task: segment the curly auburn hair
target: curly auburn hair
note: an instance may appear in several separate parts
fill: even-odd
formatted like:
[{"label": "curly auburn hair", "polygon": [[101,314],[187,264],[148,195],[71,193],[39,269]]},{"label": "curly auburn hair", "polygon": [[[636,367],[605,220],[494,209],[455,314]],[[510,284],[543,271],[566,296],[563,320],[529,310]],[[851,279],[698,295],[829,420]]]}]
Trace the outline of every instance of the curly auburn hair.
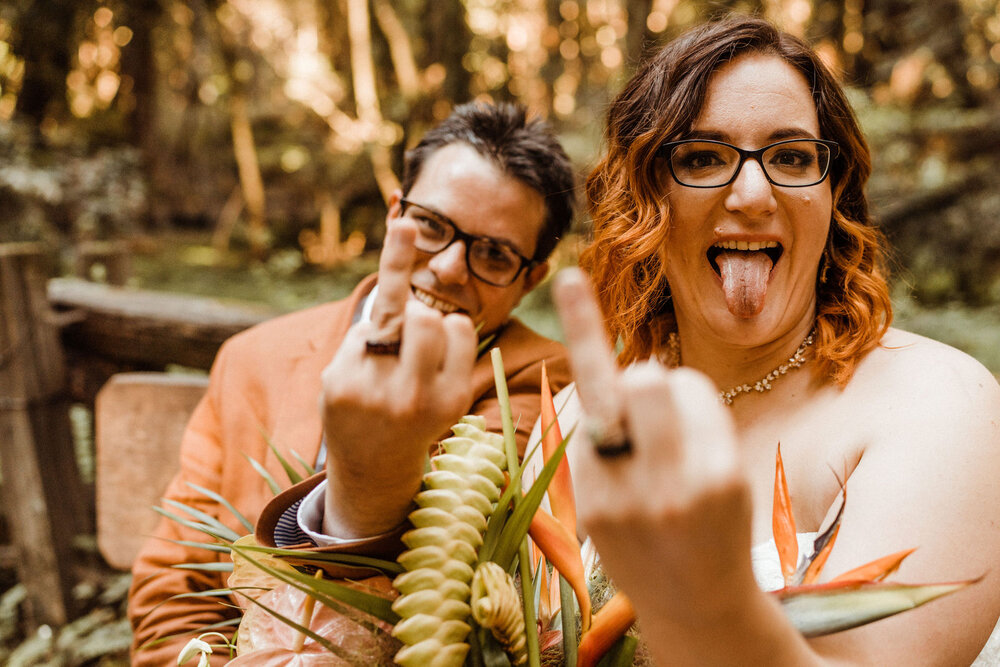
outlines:
[{"label": "curly auburn hair", "polygon": [[816,372],[842,385],[848,381],[861,358],[879,342],[891,323],[892,313],[886,277],[886,247],[883,235],[873,226],[863,188],[871,171],[870,153],[851,108],[839,84],[808,45],[758,17],[729,17],[694,29],[674,40],[645,62],[608,109],[606,135],[608,152],[587,179],[586,188],[594,229],[591,244],[581,253],[580,264],[591,276],[613,340],[621,340],[620,364],[649,357],[661,349],[676,326],[664,269],[663,251],[670,226],[670,211],[662,195],[656,151],[661,144],[685,137],[700,112],[712,74],[724,64],[746,54],[774,54],[802,73],[811,85],[822,137],[838,142],[840,149],[830,168],[833,212],[825,253],[826,268],[817,270]]}]

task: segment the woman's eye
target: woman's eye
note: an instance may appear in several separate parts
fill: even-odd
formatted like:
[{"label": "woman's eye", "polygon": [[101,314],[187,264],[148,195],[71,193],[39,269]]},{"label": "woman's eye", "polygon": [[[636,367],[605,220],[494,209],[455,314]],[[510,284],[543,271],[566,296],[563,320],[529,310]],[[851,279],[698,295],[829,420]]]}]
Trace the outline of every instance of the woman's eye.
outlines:
[{"label": "woman's eye", "polygon": [[714,151],[703,150],[685,154],[680,157],[680,163],[682,167],[689,169],[697,169],[706,168],[723,165],[726,162],[720,154]]},{"label": "woman's eye", "polygon": [[785,167],[793,167],[802,168],[810,166],[816,162],[815,156],[807,152],[799,150],[785,149],[775,153],[770,162],[775,165]]}]

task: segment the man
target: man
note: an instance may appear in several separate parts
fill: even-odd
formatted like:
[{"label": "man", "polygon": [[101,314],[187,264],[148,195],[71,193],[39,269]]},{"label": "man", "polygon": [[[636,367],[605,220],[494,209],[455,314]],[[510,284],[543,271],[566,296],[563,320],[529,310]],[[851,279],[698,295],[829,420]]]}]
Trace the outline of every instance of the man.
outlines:
[{"label": "man", "polygon": [[[379,274],[363,281],[348,299],[277,318],[236,336],[222,347],[213,367],[209,390],[193,415],[181,447],[182,470],[167,489],[166,497],[215,516],[239,532],[247,532],[223,505],[191,487],[197,485],[220,495],[252,522],[273,494],[245,457],[260,461],[276,480],[285,476],[269,442],[289,461],[297,456],[326,469],[314,502],[317,540],[351,549],[395,534],[419,485],[426,451],[460,416],[469,412],[484,415],[491,429],[501,429],[489,354],[477,354],[477,338],[502,349],[521,449],[537,416],[542,361],[556,390],[569,379],[562,346],[536,335],[508,314],[547,273],[546,260],[573,216],[573,176],[567,157],[544,123],[527,120],[523,109],[509,105],[491,106],[463,105],[406,155],[402,190],[391,197]],[[203,535],[165,519],[135,561],[129,613],[135,631],[133,665],[170,665],[189,635],[138,652],[134,649],[154,640],[204,628],[235,615],[215,597],[169,598],[225,586],[224,574],[170,567],[179,563],[228,561],[228,556],[177,543],[204,540]]]}]

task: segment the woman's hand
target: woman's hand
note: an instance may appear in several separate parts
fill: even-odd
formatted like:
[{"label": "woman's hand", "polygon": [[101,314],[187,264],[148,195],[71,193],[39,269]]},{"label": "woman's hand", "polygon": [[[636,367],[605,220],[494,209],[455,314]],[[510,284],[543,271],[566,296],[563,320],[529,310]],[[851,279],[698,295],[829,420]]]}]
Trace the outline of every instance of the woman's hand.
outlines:
[{"label": "woman's hand", "polygon": [[[762,595],[754,581],[750,564],[751,534],[751,502],[747,483],[739,464],[734,429],[729,415],[719,402],[716,389],[705,376],[687,369],[670,370],[649,361],[619,372],[608,344],[598,307],[584,274],[574,270],[560,274],[554,293],[568,345],[583,417],[574,446],[574,472],[581,523],[595,544],[609,576],[633,600],[647,639],[658,641],[674,631],[692,643],[716,642],[717,629],[729,631]],[[594,446],[601,433],[619,432],[619,424],[630,441],[631,452],[613,457],[602,456]],[[671,665],[678,656],[678,645],[671,639]]]}]

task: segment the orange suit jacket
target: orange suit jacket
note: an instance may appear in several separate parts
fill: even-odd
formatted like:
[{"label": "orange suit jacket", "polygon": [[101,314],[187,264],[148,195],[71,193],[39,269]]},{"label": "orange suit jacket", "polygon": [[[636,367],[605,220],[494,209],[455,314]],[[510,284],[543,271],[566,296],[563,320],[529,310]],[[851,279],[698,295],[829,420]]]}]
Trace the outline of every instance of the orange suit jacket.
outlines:
[{"label": "orange suit jacket", "polygon": [[[267,442],[272,443],[288,461],[295,461],[293,451],[311,465],[317,460],[323,432],[318,407],[321,370],[330,362],[352,322],[357,307],[375,283],[374,275],[361,282],[349,298],[276,318],[234,336],[222,346],[213,365],[208,391],[194,412],[181,444],[181,470],[166,490],[165,497],[213,515],[242,535],[249,532],[226,508],[187,485],[194,484],[220,494],[253,524],[274,495],[261,475],[253,469],[246,457],[257,461],[280,483],[289,479]],[[230,562],[227,555],[169,541],[208,542],[208,536],[163,518],[153,536],[147,541],[134,563],[128,613],[134,629],[133,667],[174,665],[184,643],[211,625],[237,616],[217,598],[192,598],[170,601],[171,596],[225,587],[227,574],[171,568],[180,563]],[[564,347],[535,333],[513,318],[492,343],[502,351],[519,443],[522,451],[539,412],[540,371],[544,360],[554,391],[570,381]],[[500,420],[489,354],[482,354],[472,371],[475,399],[471,412],[486,416],[490,429],[500,431]],[[149,642],[183,633],[189,634],[140,651],[135,649]],[[216,652],[212,664],[224,664],[228,658]],[[167,503],[167,511],[184,514]]]}]

